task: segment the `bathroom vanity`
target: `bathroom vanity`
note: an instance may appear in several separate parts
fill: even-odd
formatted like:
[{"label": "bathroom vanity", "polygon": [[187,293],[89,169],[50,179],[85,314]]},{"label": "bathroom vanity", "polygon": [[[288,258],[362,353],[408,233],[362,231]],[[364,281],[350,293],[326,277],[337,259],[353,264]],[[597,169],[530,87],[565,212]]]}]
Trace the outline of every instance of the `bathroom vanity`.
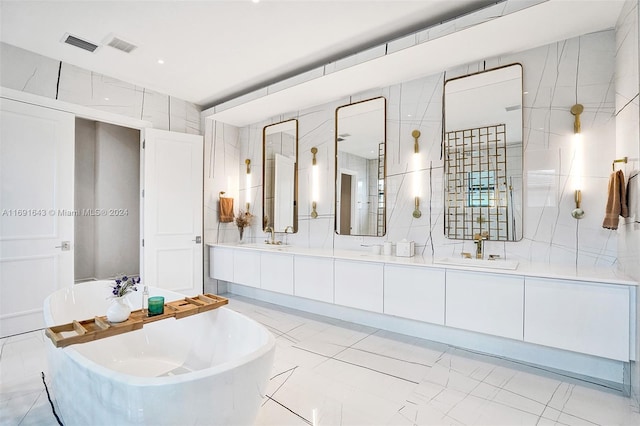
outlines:
[{"label": "bathroom vanity", "polygon": [[[636,294],[638,283],[618,276],[611,270],[576,271],[561,267],[533,265],[520,262],[515,269],[492,268],[490,264],[469,262],[442,264],[419,256],[408,258],[372,254],[368,252],[309,249],[290,246],[271,246],[264,244],[210,244],[210,278],[228,282],[231,292],[299,309],[503,356],[624,385],[628,362],[635,360]],[[246,265],[260,265],[258,269]]]}]

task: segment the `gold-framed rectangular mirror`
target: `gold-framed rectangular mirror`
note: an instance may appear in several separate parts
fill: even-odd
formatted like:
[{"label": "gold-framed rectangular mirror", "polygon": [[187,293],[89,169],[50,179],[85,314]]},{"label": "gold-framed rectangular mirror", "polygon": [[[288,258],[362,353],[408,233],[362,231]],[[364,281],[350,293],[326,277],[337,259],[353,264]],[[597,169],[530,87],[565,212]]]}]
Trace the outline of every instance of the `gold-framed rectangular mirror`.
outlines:
[{"label": "gold-framed rectangular mirror", "polygon": [[338,107],[335,114],[336,155],[335,202],[335,232],[340,235],[384,236],[386,232],[386,196],[385,191],[386,173],[386,100],[383,96]]},{"label": "gold-framed rectangular mirror", "polygon": [[489,240],[504,241],[518,241],[523,237],[522,215],[523,171],[522,64],[512,64],[445,81],[444,89],[443,114],[444,120],[443,127],[445,220],[444,225],[445,237],[453,239],[473,239],[477,235],[487,235]]},{"label": "gold-framed rectangular mirror", "polygon": [[263,229],[270,228],[275,232],[298,232],[298,212],[297,203],[298,185],[297,181],[298,145],[298,120],[293,119],[263,127]]}]

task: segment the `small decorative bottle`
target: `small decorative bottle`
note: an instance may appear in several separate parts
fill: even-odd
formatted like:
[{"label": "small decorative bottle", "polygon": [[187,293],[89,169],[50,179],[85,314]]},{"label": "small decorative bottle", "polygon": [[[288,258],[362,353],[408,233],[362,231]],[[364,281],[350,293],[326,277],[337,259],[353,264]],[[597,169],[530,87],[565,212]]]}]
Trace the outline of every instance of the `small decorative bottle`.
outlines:
[{"label": "small decorative bottle", "polygon": [[142,312],[144,316],[148,316],[148,301],[149,295],[148,286],[145,285],[143,290],[142,297]]}]

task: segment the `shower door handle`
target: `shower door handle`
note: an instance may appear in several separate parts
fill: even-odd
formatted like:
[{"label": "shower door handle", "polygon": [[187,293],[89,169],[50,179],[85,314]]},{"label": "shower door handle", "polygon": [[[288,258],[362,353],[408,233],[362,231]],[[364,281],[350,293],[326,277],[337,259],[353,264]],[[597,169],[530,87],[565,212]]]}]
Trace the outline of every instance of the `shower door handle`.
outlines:
[{"label": "shower door handle", "polygon": [[191,240],[197,243],[195,244],[201,244],[201,236],[196,236],[194,240]]}]

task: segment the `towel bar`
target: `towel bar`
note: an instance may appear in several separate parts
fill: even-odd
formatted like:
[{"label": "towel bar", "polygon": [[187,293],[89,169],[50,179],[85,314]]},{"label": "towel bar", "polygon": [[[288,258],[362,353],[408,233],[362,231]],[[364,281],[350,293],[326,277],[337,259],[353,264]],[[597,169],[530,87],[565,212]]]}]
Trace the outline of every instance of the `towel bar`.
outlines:
[{"label": "towel bar", "polygon": [[614,172],[615,170],[615,163],[622,163],[626,164],[630,162],[637,162],[640,160],[637,158],[630,158],[626,156],[621,158],[613,160],[612,164],[612,168]]},{"label": "towel bar", "polygon": [[612,170],[615,171],[615,163],[625,163],[625,165],[628,161],[628,157],[624,156],[626,157],[620,158],[622,159],[617,159],[613,160],[612,165]]}]

